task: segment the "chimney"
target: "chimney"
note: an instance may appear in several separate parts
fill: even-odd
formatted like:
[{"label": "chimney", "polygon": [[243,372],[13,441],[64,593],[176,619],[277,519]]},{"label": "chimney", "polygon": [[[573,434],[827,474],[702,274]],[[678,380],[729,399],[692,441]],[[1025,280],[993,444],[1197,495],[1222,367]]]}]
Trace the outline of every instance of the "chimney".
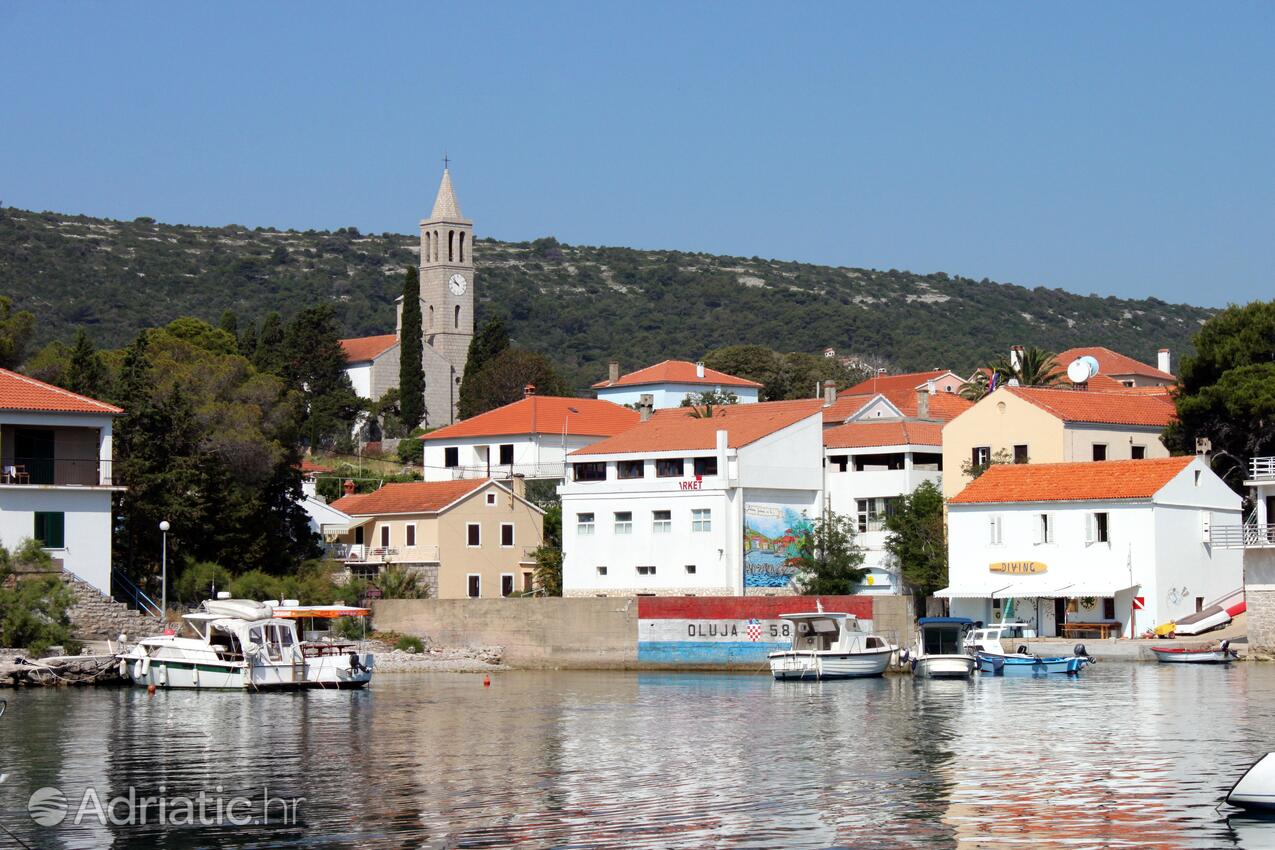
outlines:
[{"label": "chimney", "polygon": [[535,384],[527,383],[524,388],[524,398],[529,398],[535,395],[536,389]]},{"label": "chimney", "polygon": [[925,391],[930,395],[936,394],[937,390],[936,382],[932,379],[926,380]]},{"label": "chimney", "polygon": [[929,412],[930,394],[924,390],[917,390],[917,417],[922,420],[929,419]]},{"label": "chimney", "polygon": [[1012,368],[1016,371],[1021,367],[1024,347],[1020,345],[1013,345],[1010,350],[1010,363]]},{"label": "chimney", "polygon": [[696,362],[695,366],[696,368],[696,377],[701,379],[705,377],[705,367],[703,362]]},{"label": "chimney", "polygon": [[1157,368],[1161,371],[1172,375],[1170,351],[1168,348],[1159,348],[1158,355]]},{"label": "chimney", "polygon": [[526,482],[524,473],[515,473],[510,480],[512,492],[516,497],[526,499]]},{"label": "chimney", "polygon": [[640,417],[641,422],[649,421],[652,415],[654,407],[654,395],[649,393],[644,393],[639,396],[637,407]]},{"label": "chimney", "polygon": [[343,483],[342,487],[344,495],[348,496],[354,494],[355,490],[355,483],[350,479],[346,479]]},{"label": "chimney", "polygon": [[823,382],[823,407],[830,407],[835,403],[837,396],[836,383],[833,379],[828,379]]},{"label": "chimney", "polygon": [[620,364],[616,361],[611,361],[609,364],[609,368],[608,377],[609,383],[614,384],[619,381],[620,373]]}]

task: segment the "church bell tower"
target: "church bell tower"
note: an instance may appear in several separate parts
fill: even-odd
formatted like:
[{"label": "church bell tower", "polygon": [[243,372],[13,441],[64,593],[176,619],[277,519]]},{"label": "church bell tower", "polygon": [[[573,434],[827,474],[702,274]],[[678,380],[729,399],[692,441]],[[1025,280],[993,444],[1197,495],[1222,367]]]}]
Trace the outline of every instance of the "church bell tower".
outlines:
[{"label": "church bell tower", "polygon": [[427,401],[433,410],[441,413],[445,404],[446,417],[430,416],[432,420],[441,424],[455,420],[455,405],[460,382],[464,373],[469,346],[474,333],[474,265],[472,255],[473,223],[463,217],[452,186],[449,170],[445,167],[431,215],[420,223],[420,284],[422,323],[427,363],[431,349],[450,365],[450,374],[445,376],[427,367]]}]

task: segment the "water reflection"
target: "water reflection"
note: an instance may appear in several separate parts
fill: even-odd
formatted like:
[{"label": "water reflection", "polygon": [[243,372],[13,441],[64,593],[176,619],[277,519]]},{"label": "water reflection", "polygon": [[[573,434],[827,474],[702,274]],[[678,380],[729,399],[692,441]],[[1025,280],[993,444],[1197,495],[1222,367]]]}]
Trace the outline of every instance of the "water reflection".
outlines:
[{"label": "water reflection", "polygon": [[[309,694],[158,693],[129,690],[9,692],[10,712],[0,723],[0,771],[11,775],[0,788],[0,822],[32,846],[57,848],[255,846],[462,847],[1062,847],[1117,846],[1160,847],[1275,846],[1275,822],[1227,818],[1214,808],[1239,773],[1272,744],[1275,668],[1254,664],[1217,669],[1100,664],[1080,678],[917,681],[904,677],[837,683],[777,683],[761,676],[535,672],[498,675],[489,690],[474,676],[382,676],[371,691]],[[102,797],[212,794],[249,796],[259,817],[261,795],[305,799],[296,825],[215,826],[101,825],[94,820],[42,830],[26,814],[27,796],[40,786],[60,787],[75,806],[89,786]]]}]

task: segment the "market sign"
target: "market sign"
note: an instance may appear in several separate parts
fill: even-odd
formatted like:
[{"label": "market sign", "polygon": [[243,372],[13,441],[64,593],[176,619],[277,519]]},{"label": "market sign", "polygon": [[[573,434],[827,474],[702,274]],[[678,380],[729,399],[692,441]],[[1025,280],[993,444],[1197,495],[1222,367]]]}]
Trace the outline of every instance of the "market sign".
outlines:
[{"label": "market sign", "polygon": [[989,565],[989,572],[1013,575],[1041,574],[1047,572],[1047,565],[1041,562],[1027,561],[1012,561],[1008,562],[996,562]]}]

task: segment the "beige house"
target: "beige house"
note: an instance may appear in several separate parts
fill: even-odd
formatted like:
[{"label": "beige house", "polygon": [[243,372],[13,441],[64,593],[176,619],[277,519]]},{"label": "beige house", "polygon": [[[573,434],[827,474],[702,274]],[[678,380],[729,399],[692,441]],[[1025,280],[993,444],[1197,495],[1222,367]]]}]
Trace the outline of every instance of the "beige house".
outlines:
[{"label": "beige house", "polygon": [[334,552],[352,572],[372,578],[384,567],[394,565],[412,569],[425,577],[435,598],[499,598],[534,589],[532,552],[543,542],[543,511],[524,498],[522,478],[502,483],[483,478],[457,481],[392,483],[368,494],[347,494],[330,506],[351,516],[350,528],[337,536]]},{"label": "beige house", "polygon": [[1170,455],[1159,436],[1176,415],[1168,395],[1139,392],[1098,391],[1074,388],[1012,387],[1006,386],[991,393],[944,425],[942,432],[943,492],[948,500],[957,494],[972,480],[963,468],[989,463],[997,455],[1017,463],[1047,463],[1158,458]]}]

